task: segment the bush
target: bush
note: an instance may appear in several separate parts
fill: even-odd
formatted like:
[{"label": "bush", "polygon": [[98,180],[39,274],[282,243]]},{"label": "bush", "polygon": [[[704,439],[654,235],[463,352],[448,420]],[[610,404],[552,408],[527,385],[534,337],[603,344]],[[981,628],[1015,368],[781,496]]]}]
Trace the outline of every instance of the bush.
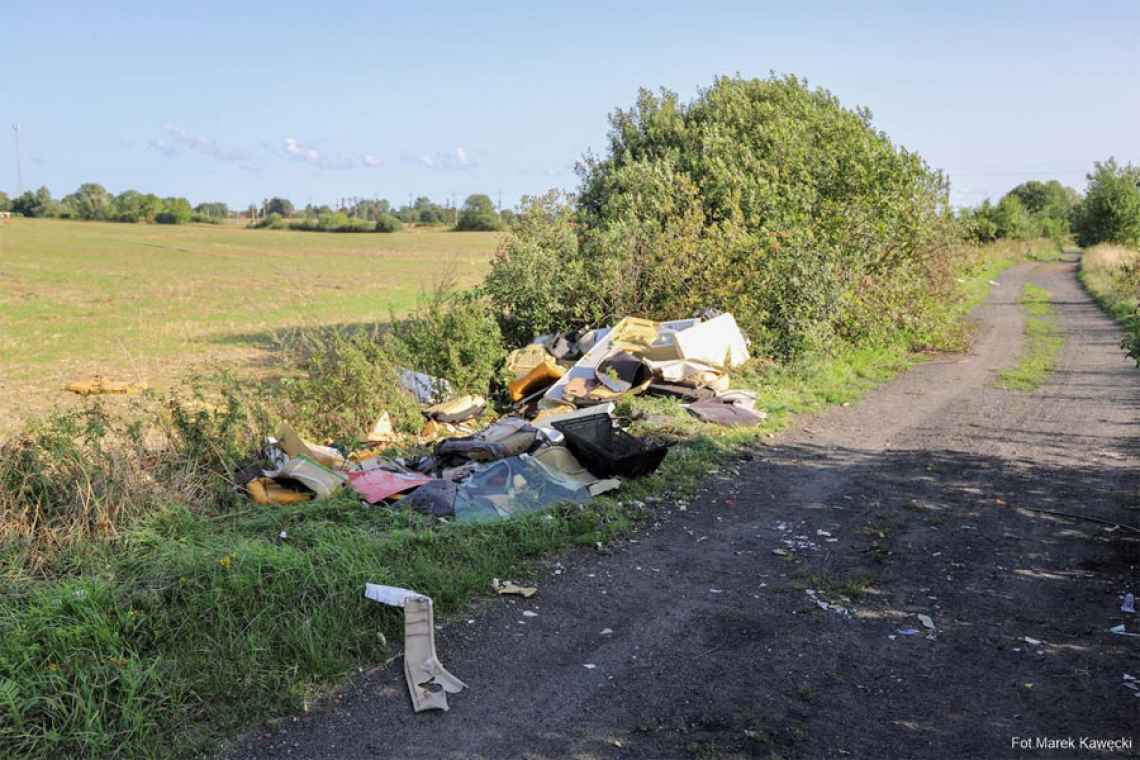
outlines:
[{"label": "bush", "polygon": [[498,312],[502,333],[510,345],[523,345],[538,335],[559,331],[577,325],[598,324],[612,309],[594,297],[600,288],[593,280],[594,262],[581,254],[572,207],[565,196],[552,192],[536,198],[524,198],[511,235],[498,248],[482,287]]},{"label": "bush", "polygon": [[482,193],[468,196],[460,213],[455,229],[459,231],[494,231],[502,228],[502,223],[490,198]]},{"label": "bush", "polygon": [[1140,168],[1130,165],[1120,166],[1111,158],[1103,163],[1095,163],[1093,172],[1087,176],[1089,183],[1085,198],[1074,212],[1075,227],[1080,245],[1089,246],[1104,242],[1110,242],[1133,246],[1140,245]]},{"label": "bush", "polygon": [[193,213],[192,208],[189,203],[185,198],[170,197],[163,200],[163,204],[162,211],[155,216],[155,222],[162,224],[184,224],[191,220]]},{"label": "bush", "polygon": [[286,229],[291,227],[280,214],[272,213],[251,223],[248,227],[256,229]]},{"label": "bush", "polygon": [[[614,112],[607,156],[584,161],[579,204],[574,209],[527,207],[495,260],[484,288],[501,312],[504,331],[513,342],[549,330],[597,324],[631,314],[660,319],[680,317],[709,306],[733,311],[763,352],[791,357],[847,338],[897,327],[910,302],[943,298],[954,284],[945,258],[957,255],[950,243],[959,234],[948,211],[948,187],[942,175],[874,129],[868,111],[844,109],[826,90],[810,90],[798,78],[770,78],[766,80],[720,79],[687,106],[673,94],[642,92],[634,109]],[[885,298],[896,307],[883,312]]]},{"label": "bush", "polygon": [[399,321],[393,316],[393,328],[386,338],[392,354],[405,366],[447,380],[456,391],[474,393],[486,396],[499,386],[505,384],[504,365],[507,351],[492,306],[478,292],[454,292],[446,281],[430,295],[422,297],[417,307],[409,317]]},{"label": "bush", "polygon": [[370,329],[350,332],[342,329],[331,329],[293,347],[302,375],[282,382],[283,399],[279,407],[281,415],[303,433],[319,440],[334,439],[355,441],[365,434],[379,415],[387,410],[395,427],[405,432],[418,432],[422,423],[417,401],[399,385],[400,361],[387,345],[380,327],[374,325]]},{"label": "bush", "polygon": [[375,225],[375,231],[385,233],[397,232],[403,227],[402,223],[395,215],[385,212],[379,215]]},{"label": "bush", "polygon": [[345,212],[331,212],[321,214],[317,216],[308,216],[301,220],[289,223],[288,228],[294,230],[302,231],[335,232],[349,233],[356,232],[377,232],[377,224],[365,219],[349,217]]}]

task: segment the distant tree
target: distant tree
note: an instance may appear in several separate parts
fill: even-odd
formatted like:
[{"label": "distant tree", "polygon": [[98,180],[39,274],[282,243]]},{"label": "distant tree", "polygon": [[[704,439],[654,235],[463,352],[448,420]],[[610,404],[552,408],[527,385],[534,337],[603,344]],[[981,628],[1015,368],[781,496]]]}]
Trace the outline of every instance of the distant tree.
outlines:
[{"label": "distant tree", "polygon": [[193,210],[188,200],[181,197],[169,197],[162,200],[162,211],[155,216],[155,222],[162,224],[183,224],[190,221],[193,213]]},{"label": "distant tree", "polygon": [[402,228],[402,223],[399,218],[390,213],[382,213],[376,221],[375,231],[380,232],[396,232]]},{"label": "distant tree", "polygon": [[484,194],[471,194],[465,201],[456,224],[455,229],[463,231],[489,231],[501,229],[502,223],[490,197]]},{"label": "distant tree", "polygon": [[1130,164],[1119,166],[1113,157],[1106,161],[1094,163],[1094,172],[1087,175],[1088,186],[1084,200],[1074,212],[1074,225],[1080,245],[1091,245],[1102,242],[1114,242],[1133,246],[1140,245],[1140,169]]},{"label": "distant tree", "polygon": [[114,197],[102,186],[96,183],[84,183],[72,194],[62,199],[61,204],[67,206],[72,215],[76,218],[86,220],[105,220],[113,217],[114,207]]},{"label": "distant tree", "polygon": [[427,196],[423,196],[416,198],[413,206],[415,213],[414,221],[420,224],[428,225],[435,224],[443,224],[449,221],[446,209],[432,201]]},{"label": "distant tree", "polygon": [[509,227],[514,223],[517,217],[516,213],[510,209],[504,209],[498,213],[504,226]]},{"label": "distant tree", "polygon": [[48,187],[44,186],[34,192],[28,191],[11,201],[11,211],[27,217],[48,217],[55,216],[57,212],[57,204],[51,197]]},{"label": "distant tree", "polygon": [[265,202],[261,214],[268,215],[276,213],[283,217],[288,217],[293,215],[295,210],[294,206],[289,200],[279,197],[274,197]]},{"label": "distant tree", "polygon": [[4,192],[0,191],[0,211],[9,211],[11,207],[11,202],[9,196]]},{"label": "distant tree", "polygon": [[227,204],[220,202],[207,202],[198,204],[194,209],[195,213],[208,217],[223,219],[228,216],[229,212]]}]

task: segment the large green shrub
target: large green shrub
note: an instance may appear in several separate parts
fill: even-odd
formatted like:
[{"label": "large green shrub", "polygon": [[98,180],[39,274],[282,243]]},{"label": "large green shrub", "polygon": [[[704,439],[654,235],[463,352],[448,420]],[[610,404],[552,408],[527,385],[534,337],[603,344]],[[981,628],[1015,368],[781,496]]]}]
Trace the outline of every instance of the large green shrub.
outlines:
[{"label": "large green shrub", "polygon": [[687,105],[674,94],[642,92],[634,108],[613,113],[608,154],[584,161],[579,203],[573,210],[530,204],[495,260],[484,288],[501,311],[504,330],[513,342],[535,333],[612,320],[627,314],[673,319],[709,305],[733,311],[764,352],[792,356],[849,336],[874,332],[877,322],[896,320],[897,310],[881,310],[884,293],[899,302],[939,298],[952,284],[938,258],[953,255],[945,244],[954,229],[947,207],[947,183],[941,174],[873,128],[868,111],[844,109],[834,97],[793,77],[764,79],[721,78]]},{"label": "large green shrub", "polygon": [[1089,183],[1084,201],[1074,212],[1074,226],[1081,246],[1088,246],[1103,242],[1111,242],[1135,246],[1140,244],[1140,168],[1129,164],[1120,167],[1113,157],[1106,161],[1095,163],[1093,172],[1087,176]]}]

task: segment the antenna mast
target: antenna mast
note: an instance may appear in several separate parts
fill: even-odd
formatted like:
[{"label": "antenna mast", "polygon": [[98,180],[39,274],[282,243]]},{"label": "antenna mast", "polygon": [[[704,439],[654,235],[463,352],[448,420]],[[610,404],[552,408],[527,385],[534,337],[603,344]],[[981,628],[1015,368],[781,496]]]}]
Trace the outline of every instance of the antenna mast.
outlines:
[{"label": "antenna mast", "polygon": [[20,146],[20,129],[19,124],[14,123],[12,126],[15,139],[17,177],[17,196],[22,195],[23,193],[22,166],[22,162]]}]

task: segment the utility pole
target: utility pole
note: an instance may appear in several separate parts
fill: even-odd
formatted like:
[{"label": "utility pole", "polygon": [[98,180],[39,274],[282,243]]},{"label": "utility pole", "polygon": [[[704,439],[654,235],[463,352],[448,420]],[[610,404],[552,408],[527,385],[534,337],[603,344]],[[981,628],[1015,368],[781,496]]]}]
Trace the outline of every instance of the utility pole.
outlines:
[{"label": "utility pole", "polygon": [[500,188],[498,191],[498,200],[497,210],[500,214],[502,210],[502,192]]},{"label": "utility pole", "polygon": [[12,126],[15,140],[17,177],[17,196],[22,195],[23,193],[22,162],[20,144],[20,127],[15,122]]}]

